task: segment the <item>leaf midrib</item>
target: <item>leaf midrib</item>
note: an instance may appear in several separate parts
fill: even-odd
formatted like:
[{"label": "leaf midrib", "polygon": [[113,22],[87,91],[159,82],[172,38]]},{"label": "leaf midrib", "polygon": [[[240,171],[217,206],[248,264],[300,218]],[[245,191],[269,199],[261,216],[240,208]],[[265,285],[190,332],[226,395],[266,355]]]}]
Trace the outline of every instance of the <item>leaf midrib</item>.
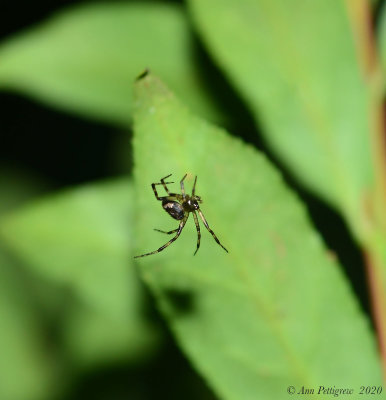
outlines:
[{"label": "leaf midrib", "polygon": [[[181,270],[180,268],[168,267],[168,271],[170,271],[174,277],[181,276],[186,277],[201,284],[227,290],[244,297],[250,298],[251,302],[254,306],[253,308],[259,317],[263,317],[272,331],[284,353],[289,361],[288,365],[295,365],[296,372],[294,375],[298,377],[299,381],[311,387],[311,380],[302,362],[296,356],[296,352],[291,349],[292,348],[282,331],[278,325],[272,311],[263,300],[259,298],[255,289],[250,283],[252,280],[248,278],[248,274],[245,274],[245,268],[236,267],[235,269],[244,284],[248,289],[248,293],[231,285],[224,285],[224,283],[210,277],[206,274],[200,273],[198,269],[187,269]],[[244,257],[236,256],[234,251],[227,256],[233,258],[233,262],[228,263],[231,267],[241,265]],[[262,375],[254,367],[253,372],[259,376]]]}]

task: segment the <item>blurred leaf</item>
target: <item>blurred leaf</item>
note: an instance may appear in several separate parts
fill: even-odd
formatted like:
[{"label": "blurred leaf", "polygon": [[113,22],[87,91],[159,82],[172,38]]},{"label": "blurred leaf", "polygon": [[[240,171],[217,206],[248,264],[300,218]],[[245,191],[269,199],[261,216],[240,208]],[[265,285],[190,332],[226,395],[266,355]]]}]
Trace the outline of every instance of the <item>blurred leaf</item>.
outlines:
[{"label": "blurred leaf", "polygon": [[155,338],[155,334],[144,320],[143,309],[143,293],[131,260],[130,243],[132,239],[131,224],[132,215],[130,205],[132,201],[131,181],[124,179],[107,183],[90,185],[53,196],[24,208],[7,218],[1,227],[3,236],[14,251],[27,262],[43,277],[70,289],[80,304],[69,305],[69,316],[65,334],[74,357],[78,357],[80,362],[89,364],[98,361],[105,361],[109,359],[145,356]]},{"label": "blurred leaf", "polygon": [[[139,304],[135,304],[136,309],[129,310],[127,314],[120,317],[112,317],[106,313],[91,307],[87,307],[83,304],[77,304],[68,315],[64,327],[64,336],[65,342],[70,350],[72,358],[84,367],[92,367],[96,364],[104,364],[119,360],[127,360],[129,357],[131,362],[141,361],[151,355],[155,347],[158,331],[151,332],[151,325],[146,325],[142,319],[145,316],[140,314],[142,310]],[[130,299],[133,303],[139,299]]]},{"label": "blurred leaf", "polygon": [[0,214],[3,214],[11,210],[16,208],[25,202],[35,197],[45,191],[49,187],[48,183],[43,180],[41,176],[36,176],[29,171],[25,171],[21,169],[10,168],[6,165],[0,165],[0,189],[1,193],[0,210]]},{"label": "blurred leaf", "polygon": [[[149,184],[172,172],[174,182],[188,172],[187,186],[189,191],[194,175],[198,175],[197,192],[204,200],[202,209],[211,227],[229,250],[227,255],[203,228],[202,247],[195,257],[196,237],[192,216],[178,240],[160,254],[138,259],[144,279],[154,292],[161,308],[180,344],[194,365],[223,399],[288,399],[287,385],[315,387],[320,385],[344,387],[360,381],[374,384],[382,381],[374,342],[368,326],[337,264],[326,251],[318,234],[312,228],[300,200],[287,189],[281,177],[261,154],[217,128],[193,116],[158,79],[150,75],[136,83],[135,137],[134,142],[137,190],[138,254],[157,249],[171,237],[152,231],[154,227],[168,230],[176,227],[177,222],[172,220],[155,200]],[[179,184],[169,185],[172,192],[178,191]]]},{"label": "blurred leaf", "polygon": [[174,4],[152,4],[102,3],[84,5],[70,9],[55,16],[48,21],[24,33],[11,38],[0,46],[0,87],[16,90],[30,95],[51,104],[94,118],[126,124],[131,120],[132,102],[132,82],[145,68],[149,67],[160,75],[199,113],[211,119],[222,120],[220,112],[212,101],[208,92],[198,74],[193,37],[187,20],[182,8]]},{"label": "blurred leaf", "polygon": [[[0,399],[33,400],[51,399],[61,390],[61,384],[65,383],[66,379],[61,373],[61,382],[58,381],[59,365],[54,363],[54,353],[53,348],[47,346],[44,328],[42,324],[43,319],[39,312],[34,296],[35,292],[32,288],[33,284],[23,268],[4,251],[3,244],[0,243],[0,381]],[[13,209],[44,190],[47,186],[40,178],[29,173],[2,165],[0,172],[0,184],[1,192],[0,213],[2,218],[4,213]]]},{"label": "blurred leaf", "polygon": [[52,399],[60,387],[57,372],[57,366],[53,362],[49,353],[42,330],[28,291],[20,278],[16,267],[6,255],[0,247],[0,352],[0,399],[33,400]]},{"label": "blurred leaf", "polygon": [[263,133],[268,143],[302,183],[342,212],[358,236],[365,231],[366,217],[363,209],[373,189],[373,176],[370,146],[369,92],[363,74],[359,51],[356,47],[354,25],[350,18],[358,2],[298,0],[294,1],[280,0],[242,0],[237,2],[229,0],[190,0],[191,10],[198,29],[214,58],[248,102],[257,119],[263,126]]}]

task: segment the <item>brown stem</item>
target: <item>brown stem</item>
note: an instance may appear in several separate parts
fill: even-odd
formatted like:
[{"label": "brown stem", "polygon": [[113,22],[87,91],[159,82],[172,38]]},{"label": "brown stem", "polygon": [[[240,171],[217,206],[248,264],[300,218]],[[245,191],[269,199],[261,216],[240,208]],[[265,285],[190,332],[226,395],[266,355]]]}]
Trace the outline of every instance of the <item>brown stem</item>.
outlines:
[{"label": "brown stem", "polygon": [[386,380],[386,261],[378,247],[375,243],[379,241],[376,239],[380,237],[386,247],[386,130],[384,108],[384,89],[383,74],[376,49],[373,20],[370,2],[365,0],[346,0],[346,5],[351,24],[357,52],[358,61],[362,71],[363,79],[368,88],[369,110],[369,127],[374,175],[374,187],[369,195],[370,199],[369,209],[365,213],[369,222],[363,245],[366,253],[367,274],[371,297],[372,311],[377,333],[385,380]]},{"label": "brown stem", "polygon": [[386,381],[386,320],[384,311],[386,308],[386,291],[384,290],[382,276],[379,272],[379,267],[377,262],[370,253],[366,253],[365,255],[368,284],[371,289],[370,293],[370,297],[374,322],[378,335],[378,340],[382,363],[383,365],[384,381]]},{"label": "brown stem", "polygon": [[369,101],[369,126],[371,134],[371,147],[373,158],[373,164],[375,176],[375,189],[373,195],[376,203],[373,209],[374,214],[373,217],[377,219],[377,225],[382,227],[386,234],[386,132],[385,119],[384,96],[384,83],[383,72],[376,49],[373,19],[370,3],[365,0],[346,0],[346,5],[352,27],[353,35],[357,53],[358,62],[361,69],[364,82],[367,84]]}]

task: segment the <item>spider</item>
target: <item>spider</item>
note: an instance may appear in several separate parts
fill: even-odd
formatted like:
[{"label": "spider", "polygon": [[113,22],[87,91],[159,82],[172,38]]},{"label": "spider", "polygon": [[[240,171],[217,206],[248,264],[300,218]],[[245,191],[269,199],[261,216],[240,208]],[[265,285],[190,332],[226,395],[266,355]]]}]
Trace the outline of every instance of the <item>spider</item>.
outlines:
[{"label": "spider", "polygon": [[[202,201],[200,196],[195,195],[195,190],[197,179],[197,175],[195,178],[191,195],[185,194],[184,181],[187,175],[186,173],[180,182],[181,194],[170,193],[167,187],[167,184],[171,184],[175,182],[165,182],[165,179],[169,178],[172,174],[160,179],[160,183],[152,183],[151,185],[154,193],[157,200],[162,201],[162,208],[173,218],[180,221],[178,228],[170,231],[163,231],[155,228],[156,231],[167,234],[171,234],[177,232],[175,236],[157,250],[137,256],[133,258],[138,258],[158,253],[162,251],[176,240],[180,235],[188,219],[190,213],[192,213],[197,231],[197,247],[194,253],[195,256],[200,246],[200,240],[201,236],[199,223],[196,211],[199,215],[206,228],[211,234],[216,242],[228,253],[228,251],[221,243],[213,231],[209,226],[199,206]],[[168,196],[160,197],[157,192],[156,185],[162,185]]]}]

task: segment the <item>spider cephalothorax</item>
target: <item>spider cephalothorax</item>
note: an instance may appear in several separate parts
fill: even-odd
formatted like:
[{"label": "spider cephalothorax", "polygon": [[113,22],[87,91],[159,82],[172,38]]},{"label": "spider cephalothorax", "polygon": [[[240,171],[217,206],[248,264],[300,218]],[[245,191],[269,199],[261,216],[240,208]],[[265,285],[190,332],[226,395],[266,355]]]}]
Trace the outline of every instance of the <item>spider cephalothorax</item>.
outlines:
[{"label": "spider cephalothorax", "polygon": [[[195,178],[191,195],[186,194],[183,182],[187,175],[184,176],[180,182],[181,194],[170,193],[167,187],[167,184],[171,184],[175,182],[165,182],[165,180],[172,175],[170,174],[160,180],[160,183],[151,183],[156,199],[162,201],[162,206],[167,213],[173,218],[180,221],[178,228],[171,231],[164,231],[157,229],[154,230],[164,233],[169,234],[177,232],[175,236],[163,246],[156,250],[139,256],[134,256],[137,258],[155,254],[163,250],[176,240],[182,232],[190,213],[192,213],[197,231],[198,238],[197,241],[197,247],[194,254],[196,254],[200,246],[200,239],[201,237],[200,228],[196,212],[198,213],[208,231],[210,232],[217,243],[227,252],[229,251],[220,243],[217,237],[209,226],[199,206],[202,201],[200,196],[195,195],[195,190],[197,179],[197,175]],[[156,185],[162,185],[168,196],[159,197],[157,192]]]}]

